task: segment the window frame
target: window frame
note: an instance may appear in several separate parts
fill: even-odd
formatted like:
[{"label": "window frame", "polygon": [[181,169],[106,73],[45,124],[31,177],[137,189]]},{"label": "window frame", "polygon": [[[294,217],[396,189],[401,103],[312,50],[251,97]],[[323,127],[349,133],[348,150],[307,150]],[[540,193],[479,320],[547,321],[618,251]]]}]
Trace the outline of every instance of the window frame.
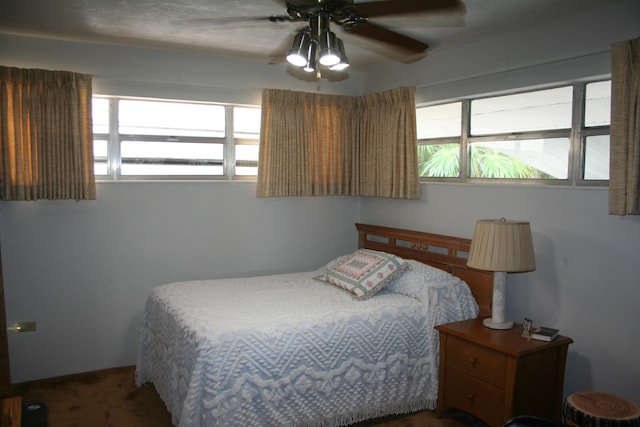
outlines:
[{"label": "window frame", "polygon": [[[610,135],[610,125],[585,127],[585,116],[586,88],[588,84],[611,80],[606,78],[601,79],[562,84],[529,90],[518,90],[478,97],[443,100],[438,102],[420,104],[417,109],[456,102],[461,102],[461,130],[460,137],[424,138],[417,141],[418,145],[459,144],[460,173],[458,177],[432,177],[420,176],[420,181],[424,183],[443,182],[498,185],[503,184],[528,185],[555,185],[592,186],[599,187],[608,186],[610,180],[584,179],[586,148],[586,139],[591,136]],[[476,100],[506,95],[514,95],[562,87],[572,87],[572,111],[571,128],[488,134],[474,136],[470,134],[471,124],[471,103]],[[569,142],[567,173],[567,179],[528,179],[506,178],[479,178],[470,176],[471,145],[475,142],[504,141],[537,139],[540,138],[567,138]]]},{"label": "window frame", "polygon": [[[234,138],[234,108],[253,108],[260,109],[259,105],[252,105],[176,100],[156,98],[137,98],[94,94],[92,98],[107,99],[109,103],[109,112],[108,133],[94,133],[93,140],[107,140],[107,175],[96,174],[96,181],[100,182],[119,181],[238,181],[255,180],[257,175],[246,175],[236,174],[236,144],[249,145],[259,145],[259,134],[255,140],[246,137]],[[154,102],[167,102],[218,105],[225,108],[225,136],[221,137],[205,136],[207,137],[141,134],[119,134],[119,100],[131,100],[129,99]],[[122,141],[197,143],[223,144],[223,157],[220,163],[223,171],[221,175],[173,175],[169,174],[153,175],[123,175],[121,145]],[[248,163],[241,166],[257,167],[257,162],[247,161]]]},{"label": "window frame", "polygon": [[[490,184],[598,186],[608,186],[610,180],[584,179],[588,137],[610,135],[610,125],[585,127],[585,113],[587,85],[610,80],[610,78],[600,79],[561,84],[529,90],[522,89],[484,96],[448,100],[418,105],[416,109],[460,102],[461,110],[460,136],[429,138],[424,138],[417,141],[418,146],[425,145],[458,144],[459,148],[459,177],[432,177],[420,176],[420,182],[442,182]],[[105,140],[107,144],[106,175],[96,175],[96,181],[174,181],[256,181],[258,161],[248,160],[236,161],[236,145],[259,145],[259,134],[257,139],[247,138],[245,133],[237,139],[234,135],[234,107],[260,109],[260,105],[248,105],[208,102],[174,100],[157,98],[137,98],[94,94],[94,98],[108,99],[109,105],[109,134],[100,133],[94,134],[94,140]],[[572,87],[572,111],[571,128],[488,134],[471,136],[471,108],[473,101],[499,96],[521,94],[563,87]],[[567,138],[569,142],[566,179],[484,178],[470,177],[471,146],[475,143],[480,142],[528,140],[543,138]],[[119,134],[118,112],[119,100],[131,99],[166,102],[203,104],[224,106],[225,112],[225,137],[206,137],[159,135],[141,135]],[[145,141],[199,143],[214,143],[223,145],[222,175],[122,175],[121,142],[128,140]],[[256,174],[241,175],[235,172],[238,167],[255,167]]]}]

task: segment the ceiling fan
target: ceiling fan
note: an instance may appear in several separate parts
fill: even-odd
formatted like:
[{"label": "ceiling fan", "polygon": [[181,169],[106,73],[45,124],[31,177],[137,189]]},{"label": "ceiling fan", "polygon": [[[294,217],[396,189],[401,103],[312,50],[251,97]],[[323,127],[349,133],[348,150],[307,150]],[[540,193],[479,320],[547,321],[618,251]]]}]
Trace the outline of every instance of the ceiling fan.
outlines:
[{"label": "ceiling fan", "polygon": [[400,15],[434,13],[432,12],[460,15],[465,13],[464,4],[458,0],[388,0],[357,2],[350,0],[274,0],[286,7],[286,14],[263,17],[195,19],[190,22],[219,22],[267,20],[273,22],[291,22],[306,21],[308,25],[297,30],[290,48],[286,52],[279,51],[269,56],[286,57],[288,62],[309,72],[315,72],[320,78],[320,69],[343,70],[349,66],[343,42],[330,29],[331,23],[341,27],[345,33],[368,40],[368,48],[403,63],[413,62],[425,55],[428,44],[407,36],[372,22],[372,18]]}]

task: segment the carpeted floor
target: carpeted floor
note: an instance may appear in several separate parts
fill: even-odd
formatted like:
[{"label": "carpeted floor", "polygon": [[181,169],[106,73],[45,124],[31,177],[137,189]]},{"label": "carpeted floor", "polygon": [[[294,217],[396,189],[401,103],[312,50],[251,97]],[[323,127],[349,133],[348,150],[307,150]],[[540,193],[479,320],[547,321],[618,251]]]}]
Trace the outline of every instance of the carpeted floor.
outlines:
[{"label": "carpeted floor", "polygon": [[[135,367],[123,367],[88,373],[13,385],[13,394],[22,396],[23,402],[36,401],[47,404],[49,427],[171,427],[171,417],[152,385],[136,388],[134,383]],[[457,411],[447,411],[440,420],[430,410],[419,413],[395,417],[388,417],[359,423],[354,426],[361,427],[369,426],[386,427],[487,427],[483,423],[468,415]]]}]

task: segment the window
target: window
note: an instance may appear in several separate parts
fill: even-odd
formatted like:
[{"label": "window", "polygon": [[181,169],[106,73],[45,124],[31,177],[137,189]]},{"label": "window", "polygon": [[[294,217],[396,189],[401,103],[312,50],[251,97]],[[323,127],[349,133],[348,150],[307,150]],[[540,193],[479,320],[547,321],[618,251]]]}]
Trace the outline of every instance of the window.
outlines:
[{"label": "window", "polygon": [[589,184],[606,183],[608,179],[610,94],[610,81],[599,81],[541,90],[468,100],[417,108],[418,153],[421,177],[435,180],[513,182],[524,180],[535,182]]},{"label": "window", "polygon": [[448,178],[458,177],[460,173],[460,140],[462,129],[462,102],[456,102],[425,108],[418,108],[416,112],[416,119],[418,124],[417,131],[418,138],[421,142],[418,146],[419,170],[421,176]]},{"label": "window", "polygon": [[261,110],[257,108],[236,107],[234,110],[234,122],[235,160],[235,172],[237,176],[257,176],[259,145],[259,139],[261,120]]},{"label": "window", "polygon": [[597,82],[586,84],[585,107],[585,122],[583,131],[584,161],[584,180],[609,180],[609,136],[610,116],[611,94],[611,81]]},{"label": "window", "polygon": [[[534,182],[585,185],[607,185],[609,176],[610,80],[576,84],[548,89],[459,101],[416,108],[419,169],[422,179],[464,182]],[[95,96],[93,100],[94,168],[97,179],[204,179],[221,180],[254,179],[257,174],[261,113],[258,107],[221,104]]]},{"label": "window", "polygon": [[572,87],[562,87],[553,89],[480,99],[471,101],[471,135],[482,135],[516,133],[557,129],[570,129],[572,116]]},{"label": "window", "polygon": [[95,174],[100,179],[239,179],[257,175],[258,145],[260,126],[260,108],[214,104],[158,100],[93,97],[93,115]]}]

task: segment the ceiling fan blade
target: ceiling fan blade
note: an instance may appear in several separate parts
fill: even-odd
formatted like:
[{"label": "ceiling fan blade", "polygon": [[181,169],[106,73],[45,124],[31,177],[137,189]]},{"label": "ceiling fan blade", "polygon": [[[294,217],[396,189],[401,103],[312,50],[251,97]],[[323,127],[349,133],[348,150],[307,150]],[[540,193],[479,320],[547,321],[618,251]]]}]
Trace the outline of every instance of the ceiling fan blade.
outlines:
[{"label": "ceiling fan blade", "polygon": [[203,18],[197,18],[181,20],[175,20],[171,22],[172,24],[185,25],[201,25],[205,26],[210,25],[221,25],[248,22],[264,22],[268,21],[275,22],[291,21],[291,17],[287,15],[272,15],[270,16],[256,16],[234,17]]},{"label": "ceiling fan blade", "polygon": [[[318,0],[272,0],[281,6],[286,7],[292,6],[297,7],[314,7],[318,5],[325,0],[320,1]],[[347,0],[348,3],[352,3],[352,0]]]},{"label": "ceiling fan blade", "polygon": [[366,48],[370,50],[375,51],[400,62],[407,63],[413,62],[424,57],[428,45],[422,42],[373,23],[369,23],[352,26],[347,32],[347,34],[358,36],[376,43],[367,44]]},{"label": "ceiling fan blade", "polygon": [[444,12],[457,12],[464,13],[466,9],[463,3],[458,0],[425,0],[421,1],[413,0],[388,0],[384,1],[379,1],[355,3],[355,9],[357,13],[365,17],[370,18],[384,16],[415,13]]}]

